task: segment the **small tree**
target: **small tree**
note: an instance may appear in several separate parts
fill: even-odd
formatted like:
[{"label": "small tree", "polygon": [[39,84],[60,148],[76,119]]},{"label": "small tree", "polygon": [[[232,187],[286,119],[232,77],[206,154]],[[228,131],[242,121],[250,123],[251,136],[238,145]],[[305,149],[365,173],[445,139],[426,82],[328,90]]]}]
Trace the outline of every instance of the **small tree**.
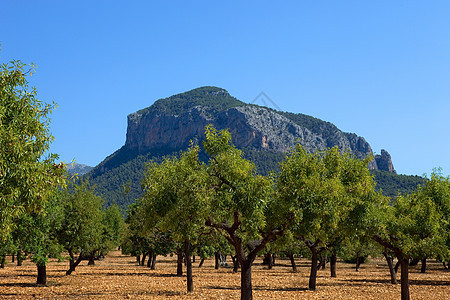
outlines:
[{"label": "small tree", "polygon": [[191,259],[192,251],[192,244],[196,242],[199,236],[204,229],[205,214],[208,208],[207,198],[209,193],[207,189],[205,168],[203,164],[198,161],[198,154],[199,150],[198,146],[192,146],[189,150],[181,154],[180,158],[167,158],[160,164],[153,163],[149,165],[143,185],[144,189],[144,196],[142,200],[142,205],[143,215],[146,216],[147,229],[151,231],[156,227],[161,228],[162,231],[170,232],[172,238],[177,242],[182,245],[185,255],[187,270],[187,292],[193,292],[192,265]]},{"label": "small tree", "polygon": [[104,230],[102,236],[102,243],[100,251],[102,255],[115,248],[121,244],[123,238],[124,226],[124,219],[122,214],[117,204],[114,204],[104,210],[103,211],[103,216],[102,221]]},{"label": "small tree", "polygon": [[392,206],[387,204],[383,207],[379,207],[375,214],[378,221],[376,228],[376,234],[373,235],[374,240],[394,253],[400,263],[401,271],[401,299],[406,300],[410,299],[408,274],[409,262],[411,257],[417,253],[418,249],[434,249],[441,243],[434,237],[442,236],[441,216],[436,208],[436,204],[429,198],[420,197],[420,192],[402,196],[398,196]]},{"label": "small tree", "polygon": [[[87,181],[82,181],[77,185],[75,185],[72,193],[66,192],[62,192],[61,196],[64,204],[63,212],[64,218],[61,228],[58,233],[58,238],[61,244],[68,252],[70,256],[70,266],[66,274],[70,275],[85,256],[90,255],[101,248],[102,238],[102,234],[104,230],[102,222],[103,218],[101,207],[103,203],[103,199],[95,195],[92,189]],[[75,254],[78,254],[78,258],[75,260]]]},{"label": "small tree", "polygon": [[370,158],[362,161],[353,157],[347,153],[341,154],[337,147],[321,152],[309,153],[299,144],[281,165],[281,172],[278,179],[276,191],[281,202],[288,204],[295,217],[295,221],[291,229],[296,237],[302,240],[309,249],[312,257],[309,286],[312,291],[316,288],[317,267],[318,256],[326,250],[332,250],[332,276],[335,276],[335,254],[336,248],[355,226],[354,220],[364,202],[362,199],[372,191],[374,187],[371,177],[367,169],[367,164]]},{"label": "small tree", "polygon": [[209,156],[209,163],[207,167],[207,171],[209,178],[209,185],[212,191],[209,201],[210,211],[205,225],[218,229],[234,248],[241,268],[241,299],[252,299],[251,267],[258,253],[265,248],[268,243],[283,233],[290,221],[290,212],[286,210],[287,206],[279,205],[273,196],[273,178],[257,175],[255,171],[255,164],[243,158],[243,153],[231,144],[231,134],[225,130],[218,132],[210,124],[206,129],[206,138],[203,144],[204,148]]}]

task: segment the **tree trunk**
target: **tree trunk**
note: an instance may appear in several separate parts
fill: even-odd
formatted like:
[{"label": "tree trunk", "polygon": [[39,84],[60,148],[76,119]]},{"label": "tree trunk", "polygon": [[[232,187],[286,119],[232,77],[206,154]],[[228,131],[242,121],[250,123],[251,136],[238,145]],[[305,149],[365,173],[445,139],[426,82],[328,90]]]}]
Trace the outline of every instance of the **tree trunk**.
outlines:
[{"label": "tree trunk", "polygon": [[232,256],[233,263],[233,273],[236,273],[238,270],[240,266],[239,260],[238,260],[237,256],[233,256],[235,257]]},{"label": "tree trunk", "polygon": [[320,263],[318,267],[322,269],[322,270],[326,268],[326,264],[327,256],[322,254],[321,253],[319,257],[320,257],[319,261],[320,259]]},{"label": "tree trunk", "polygon": [[147,253],[143,253],[141,261],[141,264],[139,265],[144,266],[145,265],[145,261],[146,259]]},{"label": "tree trunk", "polygon": [[95,251],[92,251],[89,256],[89,260],[88,265],[95,265],[95,260],[94,262],[95,256]]},{"label": "tree trunk", "polygon": [[198,267],[200,268],[200,266],[201,268],[205,260],[204,258],[201,258],[201,260]]},{"label": "tree trunk", "polygon": [[4,268],[5,266],[6,259],[6,255],[2,255],[0,259],[0,268]]},{"label": "tree trunk", "polygon": [[252,298],[252,289],[251,268],[251,262],[247,261],[241,264],[241,300],[251,300]]},{"label": "tree trunk", "polygon": [[17,256],[17,266],[22,266],[22,263],[24,259],[24,256],[23,256],[21,251],[19,250],[17,253],[16,258]]},{"label": "tree trunk", "polygon": [[421,259],[415,258],[413,260],[412,258],[409,264],[411,266],[417,266],[420,260]]},{"label": "tree trunk", "polygon": [[153,255],[151,251],[148,255],[147,266],[149,268],[151,267]]},{"label": "tree trunk", "polygon": [[220,252],[216,252],[214,253],[215,259],[215,269],[219,269],[220,267]]},{"label": "tree trunk", "polygon": [[140,264],[140,255],[136,255],[136,259],[138,263],[139,266]]},{"label": "tree trunk", "polygon": [[156,254],[153,254],[152,257],[152,261],[150,269],[151,267],[151,270],[155,270],[156,256]]},{"label": "tree trunk", "polygon": [[356,257],[356,262],[355,271],[358,272],[359,270],[360,264],[361,266],[362,258],[359,256]]},{"label": "tree trunk", "polygon": [[183,255],[181,249],[177,249],[177,276],[182,276],[183,274]]},{"label": "tree trunk", "polygon": [[393,257],[388,255],[386,251],[382,253],[384,255],[387,262],[390,273],[391,279],[391,284],[395,284],[397,283],[396,276],[396,271],[394,268],[393,261]]},{"label": "tree trunk", "polygon": [[426,265],[427,259],[425,258],[423,258],[421,262],[421,273],[425,273],[426,271]]},{"label": "tree trunk", "polygon": [[331,254],[330,261],[330,271],[331,277],[336,277],[336,267],[337,257],[335,253],[334,252]]},{"label": "tree trunk", "polygon": [[398,269],[401,264],[401,261],[397,261],[397,262],[394,268],[396,274],[397,272],[398,274]]},{"label": "tree trunk", "polygon": [[193,255],[192,258],[192,263],[195,263],[196,259],[195,261],[195,255]]},{"label": "tree trunk", "polygon": [[289,253],[288,256],[290,260],[293,271],[293,272],[297,272],[297,269],[296,264],[294,259],[294,255],[291,253]]},{"label": "tree trunk", "polygon": [[317,251],[315,248],[310,248],[310,249],[312,253],[312,260],[310,273],[309,284],[309,289],[311,290],[315,290],[316,288],[316,282],[318,266],[317,262],[318,258]]},{"label": "tree trunk", "polygon": [[186,239],[184,245],[185,243],[185,253],[187,272],[186,270],[187,276],[187,291],[189,292],[193,292],[194,288],[193,283],[192,270],[191,251],[191,244],[189,240],[187,239]]},{"label": "tree trunk", "polygon": [[12,254],[11,257],[11,262],[14,263],[15,261],[15,254]]},{"label": "tree trunk", "polygon": [[410,300],[409,286],[408,271],[409,273],[408,267],[409,269],[409,260],[404,258],[400,258],[401,260],[401,300]]},{"label": "tree trunk", "polygon": [[84,253],[80,253],[78,258],[77,259],[74,263],[70,265],[70,267],[68,271],[66,271],[66,275],[70,275],[74,270],[75,272],[75,269],[79,264],[81,262],[84,255]]},{"label": "tree trunk", "polygon": [[272,268],[274,264],[273,262],[274,258],[273,260],[273,255],[270,253],[266,253],[268,254],[265,254],[263,261],[263,265],[267,265],[269,269],[273,269]]},{"label": "tree trunk", "polygon": [[47,276],[46,275],[46,265],[40,266],[38,264],[37,269],[38,272],[37,277],[37,284],[42,285],[46,285]]}]

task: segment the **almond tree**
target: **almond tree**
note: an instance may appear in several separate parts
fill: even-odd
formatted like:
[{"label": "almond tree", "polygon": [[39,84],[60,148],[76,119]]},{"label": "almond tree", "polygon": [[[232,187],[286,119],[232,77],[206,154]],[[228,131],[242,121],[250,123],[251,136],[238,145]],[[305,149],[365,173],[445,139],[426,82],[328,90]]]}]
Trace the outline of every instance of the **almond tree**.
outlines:
[{"label": "almond tree", "polygon": [[[371,177],[367,169],[367,164],[370,158],[363,160],[356,159],[347,153],[341,154],[337,147],[324,151],[309,153],[299,144],[295,149],[281,165],[281,172],[278,178],[276,189],[277,198],[283,203],[288,204],[295,217],[291,230],[296,237],[303,241],[311,253],[312,258],[309,283],[309,289],[314,290],[316,286],[317,271],[318,267],[317,261],[320,254],[327,250],[335,248],[352,230],[355,226],[355,220],[364,205],[364,197],[372,191],[374,187]],[[332,276],[335,276],[335,264],[332,264]]]},{"label": "almond tree", "polygon": [[65,184],[64,171],[64,164],[55,164],[58,156],[54,154],[48,154],[50,143],[54,140],[49,130],[49,119],[53,106],[42,102],[38,99],[36,90],[28,86],[27,76],[31,76],[33,69],[17,60],[10,63],[0,64],[0,241],[5,241],[13,230],[15,221],[21,214],[38,213],[42,211],[46,202],[58,186]]},{"label": "almond tree", "polygon": [[209,156],[207,171],[210,189],[209,206],[210,210],[206,221],[206,225],[217,229],[225,237],[235,250],[241,269],[241,299],[252,299],[251,267],[258,253],[264,249],[268,243],[284,232],[290,222],[291,216],[286,206],[280,205],[273,196],[273,178],[256,175],[255,164],[243,158],[243,153],[231,144],[231,135],[227,130],[218,131],[210,125],[206,127],[206,138],[202,145]]},{"label": "almond tree", "polygon": [[187,271],[187,292],[193,292],[192,263],[191,259],[193,246],[204,229],[204,225],[205,215],[208,208],[208,202],[207,200],[209,195],[204,164],[198,160],[199,146],[193,146],[188,150],[181,154],[180,158],[167,158],[160,164],[153,163],[149,165],[143,184],[144,194],[141,204],[142,213],[146,220],[145,225],[149,232],[156,228],[164,232],[169,232],[173,240],[179,243],[183,247],[186,261]]},{"label": "almond tree", "polygon": [[89,256],[93,256],[93,253],[101,248],[102,244],[102,235],[104,231],[104,227],[102,223],[103,219],[103,214],[101,210],[103,199],[95,195],[92,189],[87,181],[81,181],[79,184],[74,186],[73,192],[62,192],[60,197],[62,197],[64,206],[63,209],[64,219],[61,228],[58,232],[58,239],[60,243],[69,254],[70,258],[70,265],[65,275],[70,275],[76,268],[84,257]]},{"label": "almond tree", "polygon": [[447,223],[443,222],[443,217],[436,205],[430,197],[424,197],[420,188],[418,191],[410,195],[398,196],[392,206],[386,203],[384,207],[378,207],[374,212],[374,232],[373,239],[381,245],[394,253],[400,263],[401,273],[401,300],[410,300],[408,272],[410,259],[420,251],[429,255],[442,247],[445,242],[445,227]]}]

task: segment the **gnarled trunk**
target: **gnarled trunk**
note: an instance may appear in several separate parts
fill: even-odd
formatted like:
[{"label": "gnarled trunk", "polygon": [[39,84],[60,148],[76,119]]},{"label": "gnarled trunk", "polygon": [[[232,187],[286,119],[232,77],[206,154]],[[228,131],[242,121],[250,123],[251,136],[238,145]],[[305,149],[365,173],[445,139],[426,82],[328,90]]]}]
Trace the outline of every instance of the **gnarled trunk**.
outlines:
[{"label": "gnarled trunk", "polygon": [[70,275],[73,271],[75,271],[76,268],[82,260],[82,259],[84,255],[84,253],[80,253],[79,256],[76,261],[72,264],[70,264],[70,267],[68,271],[66,271],[66,275]]},{"label": "gnarled trunk", "polygon": [[387,262],[390,273],[391,280],[391,284],[396,284],[397,282],[396,277],[396,273],[397,273],[395,269],[394,268],[393,261],[393,257],[388,255],[387,251],[384,251],[383,254],[384,255]]}]

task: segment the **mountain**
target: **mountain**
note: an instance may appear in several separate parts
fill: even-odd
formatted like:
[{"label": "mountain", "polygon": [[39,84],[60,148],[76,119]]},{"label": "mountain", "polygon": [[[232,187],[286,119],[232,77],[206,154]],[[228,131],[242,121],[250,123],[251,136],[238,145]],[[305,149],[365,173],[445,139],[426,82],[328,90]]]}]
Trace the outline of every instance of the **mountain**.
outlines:
[{"label": "mountain", "polygon": [[85,174],[89,172],[94,168],[92,167],[84,164],[72,163],[67,165],[67,170],[70,175],[78,175],[80,176]]},{"label": "mountain", "polygon": [[[331,123],[306,115],[279,111],[269,108],[245,103],[231,96],[226,90],[216,87],[202,87],[180,94],[158,100],[151,106],[128,115],[128,124],[125,145],[108,157],[91,171],[88,175],[97,187],[97,191],[109,202],[119,202],[124,207],[141,195],[140,182],[144,172],[145,163],[151,160],[161,161],[164,155],[176,155],[181,150],[187,149],[191,141],[201,144],[204,134],[204,127],[208,124],[212,124],[219,130],[227,128],[231,132],[233,144],[243,150],[246,157],[254,161],[260,173],[265,174],[271,171],[277,171],[284,154],[298,142],[309,151],[337,146],[343,151],[351,151],[358,159],[373,155],[372,149],[365,139],[353,133],[343,132]],[[389,153],[383,149],[369,164],[369,169],[395,172]]]}]

